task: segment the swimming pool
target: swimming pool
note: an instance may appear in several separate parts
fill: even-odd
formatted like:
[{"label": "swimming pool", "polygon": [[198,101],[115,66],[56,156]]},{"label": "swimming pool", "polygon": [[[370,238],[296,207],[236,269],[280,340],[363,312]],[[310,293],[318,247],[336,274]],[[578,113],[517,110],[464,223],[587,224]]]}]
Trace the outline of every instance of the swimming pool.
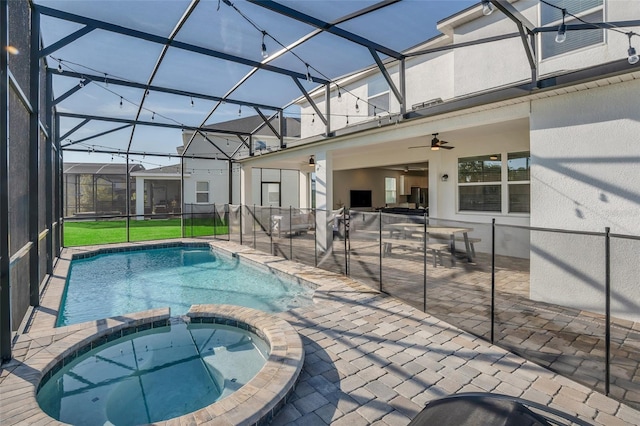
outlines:
[{"label": "swimming pool", "polygon": [[173,316],[184,315],[193,304],[228,304],[248,307],[268,312],[281,312],[312,303],[313,290],[283,277],[248,265],[237,258],[216,253],[210,247],[180,246],[101,254],[72,261],[61,303],[56,326],[62,326],[161,307],[170,307]]},{"label": "swimming pool", "polygon": [[37,394],[38,403],[49,416],[66,423],[88,425],[136,425],[165,420],[199,410],[229,395],[251,380],[265,364],[269,354],[269,344],[250,331],[222,324],[190,324],[174,319],[171,325],[126,335],[88,351],[60,369],[42,385]]}]

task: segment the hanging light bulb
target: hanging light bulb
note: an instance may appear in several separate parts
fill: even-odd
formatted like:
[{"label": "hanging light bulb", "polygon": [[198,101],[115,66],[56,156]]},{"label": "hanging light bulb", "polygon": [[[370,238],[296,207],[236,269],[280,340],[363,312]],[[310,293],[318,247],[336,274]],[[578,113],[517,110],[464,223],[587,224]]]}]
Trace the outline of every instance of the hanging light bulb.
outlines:
[{"label": "hanging light bulb", "polygon": [[83,86],[85,85],[83,80],[81,78],[79,82],[79,87],[81,88],[85,87]]},{"label": "hanging light bulb", "polygon": [[359,99],[358,97],[356,101],[355,108],[356,112],[359,112],[359,107],[358,103]]},{"label": "hanging light bulb", "polygon": [[555,40],[558,43],[563,43],[566,39],[566,25],[565,23],[566,9],[562,9],[562,24],[559,26],[557,34]]},{"label": "hanging light bulb", "polygon": [[229,145],[229,141],[230,140],[226,139],[226,144],[227,148]]},{"label": "hanging light bulb", "polygon": [[349,123],[349,117],[350,116],[346,115],[346,124],[348,127]]},{"label": "hanging light bulb", "polygon": [[192,97],[190,97],[190,101],[191,107],[194,107],[194,102]]},{"label": "hanging light bulb", "polygon": [[242,112],[241,110],[241,106],[240,105],[238,112],[238,116],[241,116]]},{"label": "hanging light bulb", "polygon": [[629,39],[628,58],[628,62],[630,65],[634,65],[640,61],[640,58],[636,52],[635,48],[631,45],[631,40],[632,36],[636,33],[630,32],[628,33],[627,34]]},{"label": "hanging light bulb", "polygon": [[315,123],[315,112],[312,117],[312,121],[311,122],[312,124]]},{"label": "hanging light bulb", "polygon": [[151,119],[152,121],[155,120],[155,112],[152,112],[152,116]]},{"label": "hanging light bulb", "polygon": [[493,13],[494,8],[493,7],[493,6],[489,0],[482,0],[482,9],[483,15],[487,16]]},{"label": "hanging light bulb", "polygon": [[378,121],[377,126],[380,127],[381,127],[382,123],[381,119],[378,115]]},{"label": "hanging light bulb", "polygon": [[313,83],[313,80],[311,76],[309,68],[309,64],[305,64],[306,66],[306,78],[308,82]]},{"label": "hanging light bulb", "polygon": [[123,107],[123,98],[124,97],[120,96],[120,99],[119,106],[121,110]]},{"label": "hanging light bulb", "polygon": [[267,59],[269,55],[266,48],[265,39],[266,31],[262,31],[262,35],[261,54],[263,59]]},{"label": "hanging light bulb", "polygon": [[58,67],[57,69],[59,73],[63,73],[63,70],[61,62],[62,62],[59,58],[58,61]]},{"label": "hanging light bulb", "polygon": [[105,87],[108,87],[108,84],[107,73],[104,73],[104,77]]},{"label": "hanging light bulb", "polygon": [[338,102],[342,102],[342,98],[340,89],[338,87],[338,93],[337,98]]}]

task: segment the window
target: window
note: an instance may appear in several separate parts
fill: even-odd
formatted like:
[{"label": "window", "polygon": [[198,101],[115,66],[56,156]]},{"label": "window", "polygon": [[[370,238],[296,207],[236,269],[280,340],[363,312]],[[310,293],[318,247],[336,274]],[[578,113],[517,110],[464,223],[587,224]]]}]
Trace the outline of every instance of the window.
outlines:
[{"label": "window", "polygon": [[[506,208],[507,213],[530,213],[530,152],[507,153],[507,161],[503,165],[501,154],[462,158],[458,159],[458,191],[459,211],[503,212]],[[503,199],[507,201],[503,207]]]},{"label": "window", "polygon": [[509,202],[508,209],[509,213],[530,213],[530,152],[520,152],[518,153],[509,153],[507,162],[508,176],[508,198]]},{"label": "window", "polygon": [[[598,44],[604,42],[604,29],[594,29],[592,30],[568,31],[566,39],[563,43],[554,42],[557,32],[545,32],[541,33],[540,38],[542,59],[548,58],[589,46]],[[561,8],[565,8],[568,12],[587,22],[604,22],[604,11],[603,0],[547,0],[551,3]],[[559,26],[562,22],[562,11],[540,3],[540,17],[541,25],[546,26]],[[580,23],[581,22],[568,15],[565,18],[565,25]]]},{"label": "window", "polygon": [[385,203],[388,204],[397,202],[396,199],[397,190],[396,183],[396,178],[390,177],[385,177]]},{"label": "window", "polygon": [[484,156],[461,158],[458,161],[459,205],[459,211],[471,211],[502,212],[501,182],[501,155],[491,156]]},{"label": "window", "polygon": [[209,182],[207,181],[200,181],[196,182],[196,203],[209,203]]},{"label": "window", "polygon": [[389,111],[389,88],[385,79],[381,75],[368,83],[368,116],[375,116],[383,112]]}]

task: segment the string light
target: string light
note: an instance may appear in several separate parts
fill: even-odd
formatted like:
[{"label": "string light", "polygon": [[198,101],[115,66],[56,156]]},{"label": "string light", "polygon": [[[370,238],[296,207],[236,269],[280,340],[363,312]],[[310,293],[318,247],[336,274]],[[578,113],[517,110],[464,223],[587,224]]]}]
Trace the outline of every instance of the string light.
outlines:
[{"label": "string light", "polygon": [[265,42],[266,31],[262,31],[262,37],[261,50],[261,54],[263,59],[267,59],[269,55],[267,51],[266,45]]},{"label": "string light", "polygon": [[104,79],[105,87],[108,87],[108,84],[107,73],[104,73]]},{"label": "string light", "polygon": [[631,39],[633,35],[635,35],[636,34],[632,32],[628,32],[627,35],[629,40],[628,57],[628,62],[630,65],[634,65],[640,61],[640,58],[636,52],[635,48],[631,45]]},{"label": "string light", "polygon": [[84,86],[84,81],[81,79],[80,78],[79,84],[78,84],[80,88],[83,88]]},{"label": "string light", "polygon": [[243,106],[240,105],[238,112],[238,116],[241,116],[242,113],[241,108]]},{"label": "string light", "polygon": [[190,101],[191,107],[194,107],[194,102],[193,97],[190,97]]},{"label": "string light", "polygon": [[338,102],[342,102],[342,97],[341,92],[339,87],[338,89],[338,93],[337,98]]},{"label": "string light", "polygon": [[346,115],[346,124],[348,127],[349,123],[349,115]]},{"label": "string light", "polygon": [[359,105],[358,103],[360,99],[358,97],[356,101],[355,108],[356,112],[359,112]]},{"label": "string light", "polygon": [[152,121],[155,120],[155,112],[152,112],[152,116],[151,119]]},{"label": "string light", "polygon": [[63,73],[62,62],[59,58],[58,63],[58,68],[57,68],[59,73]]},{"label": "string light", "polygon": [[557,34],[554,40],[558,43],[563,43],[566,39],[566,28],[565,19],[567,12],[563,7],[562,12],[562,24],[559,26]]},{"label": "string light", "polygon": [[311,122],[312,124],[315,123],[315,112],[312,117],[312,121]]},{"label": "string light", "polygon": [[123,98],[124,97],[120,96],[120,99],[119,106],[121,110],[123,107]]},{"label": "string light", "polygon": [[306,69],[306,78],[308,82],[313,83],[313,80],[311,76],[309,68],[309,64],[307,63],[305,63]]}]

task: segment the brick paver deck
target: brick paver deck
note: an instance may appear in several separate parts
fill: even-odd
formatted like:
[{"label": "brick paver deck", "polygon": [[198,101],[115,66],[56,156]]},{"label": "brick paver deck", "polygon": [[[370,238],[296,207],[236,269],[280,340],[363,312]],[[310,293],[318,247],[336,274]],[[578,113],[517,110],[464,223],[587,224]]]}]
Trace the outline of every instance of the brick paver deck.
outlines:
[{"label": "brick paver deck", "polygon": [[[304,342],[305,360],[302,373],[292,398],[272,422],[277,425],[295,424],[396,425],[407,424],[430,400],[459,392],[493,392],[524,398],[561,410],[597,425],[640,425],[640,412],[615,400],[522,358],[481,338],[463,331],[402,301],[343,276],[284,260],[232,243],[215,242],[221,248],[240,252],[248,258],[328,288],[316,295],[314,305],[279,314],[297,330]],[[35,315],[34,328],[38,330],[37,337],[22,336],[16,357],[28,357],[31,350],[50,343],[43,338],[43,329],[38,327],[39,315],[43,318],[51,315],[47,306]],[[20,389],[7,389],[2,385],[12,370],[5,368],[0,373],[0,401]],[[2,416],[11,415],[1,407]]]}]

